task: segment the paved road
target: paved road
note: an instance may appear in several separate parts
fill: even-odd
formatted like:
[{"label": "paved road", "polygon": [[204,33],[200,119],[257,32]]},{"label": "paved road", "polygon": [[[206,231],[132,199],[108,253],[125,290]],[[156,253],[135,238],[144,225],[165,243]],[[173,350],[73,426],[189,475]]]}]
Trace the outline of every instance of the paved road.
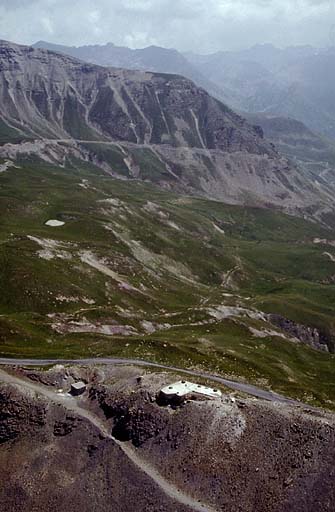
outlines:
[{"label": "paved road", "polygon": [[129,364],[156,368],[166,370],[170,370],[189,375],[204,378],[223,385],[234,390],[243,392],[258,398],[274,402],[279,402],[294,405],[301,405],[301,403],[292,399],[287,398],[279,394],[259,388],[255,386],[230,380],[214,375],[198,371],[178,368],[142,360],[130,359],[106,358],[75,359],[71,360],[63,359],[12,359],[0,358],[0,365],[36,366],[47,366],[56,364],[89,365],[101,364],[106,365],[114,365]]},{"label": "paved road", "polygon": [[53,403],[59,404],[76,415],[88,421],[95,427],[96,427],[105,438],[110,440],[119,446],[125,455],[138,469],[146,474],[160,489],[165,494],[174,501],[179,503],[188,509],[198,512],[219,512],[210,506],[200,502],[179,489],[172,483],[162,476],[157,469],[139,456],[137,451],[130,445],[122,442],[114,438],[110,433],[106,425],[94,414],[80,406],[75,398],[67,394],[58,393],[52,389],[40,384],[17,377],[0,370],[0,381],[33,392],[46,398]]}]

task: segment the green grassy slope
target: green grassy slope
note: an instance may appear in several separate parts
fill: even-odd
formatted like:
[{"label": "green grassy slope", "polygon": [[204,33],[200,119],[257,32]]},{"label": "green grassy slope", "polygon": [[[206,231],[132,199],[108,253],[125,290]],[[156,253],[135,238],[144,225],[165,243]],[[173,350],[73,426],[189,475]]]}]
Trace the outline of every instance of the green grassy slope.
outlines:
[{"label": "green grassy slope", "polygon": [[[254,382],[298,398],[335,408],[335,377],[334,356],[285,339],[282,332],[257,315],[257,311],[277,313],[297,322],[320,329],[332,344],[334,339],[335,287],[335,264],[326,253],[335,254],[334,247],[312,242],[316,238],[334,240],[334,234],[315,224],[267,210],[228,206],[217,202],[175,195],[142,182],[114,180],[92,166],[74,162],[63,169],[32,160],[21,160],[19,167],[0,173],[0,356],[44,357],[117,356],[134,356],[181,366],[198,367]],[[50,218],[66,222],[63,227],[50,227],[45,224]],[[228,317],[226,308],[243,308],[233,315]],[[264,333],[272,329],[279,335]]]}]

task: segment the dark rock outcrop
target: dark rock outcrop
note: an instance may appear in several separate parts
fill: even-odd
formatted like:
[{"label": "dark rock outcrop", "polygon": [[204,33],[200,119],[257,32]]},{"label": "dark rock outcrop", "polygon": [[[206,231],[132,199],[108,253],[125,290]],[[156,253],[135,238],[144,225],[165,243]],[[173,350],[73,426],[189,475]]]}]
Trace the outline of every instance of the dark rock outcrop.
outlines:
[{"label": "dark rock outcrop", "polygon": [[280,315],[276,314],[269,314],[268,318],[270,322],[280,328],[285,332],[301,341],[303,343],[309,345],[318,350],[334,352],[334,345],[332,341],[324,334],[320,332],[317,328],[299,324]]},{"label": "dark rock outcrop", "polygon": [[39,430],[46,425],[46,405],[35,400],[23,397],[13,389],[9,387],[2,387],[0,390],[0,444],[15,440],[20,435],[24,434],[28,435]]},{"label": "dark rock outcrop", "polygon": [[168,423],[168,416],[166,411],[162,410],[158,413],[156,405],[152,403],[151,396],[146,392],[142,391],[131,395],[130,397],[126,395],[115,397],[103,386],[99,387],[96,386],[91,389],[90,398],[97,401],[98,405],[103,411],[106,418],[112,419],[113,423],[112,433],[115,438],[121,441],[131,441],[135,446],[139,447],[148,440],[156,436],[165,429]]}]

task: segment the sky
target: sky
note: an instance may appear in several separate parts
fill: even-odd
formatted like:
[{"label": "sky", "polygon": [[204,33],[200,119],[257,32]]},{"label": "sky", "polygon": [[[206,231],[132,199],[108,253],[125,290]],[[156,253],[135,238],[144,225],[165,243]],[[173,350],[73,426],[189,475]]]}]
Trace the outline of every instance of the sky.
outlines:
[{"label": "sky", "polygon": [[335,46],[335,0],[0,0],[0,38],[24,44],[31,44],[39,40],[68,45],[103,44],[108,42],[133,48],[140,48],[151,45],[157,45],[180,50],[207,53],[223,50],[247,48],[255,44],[271,43],[280,47],[309,44],[318,47]]}]

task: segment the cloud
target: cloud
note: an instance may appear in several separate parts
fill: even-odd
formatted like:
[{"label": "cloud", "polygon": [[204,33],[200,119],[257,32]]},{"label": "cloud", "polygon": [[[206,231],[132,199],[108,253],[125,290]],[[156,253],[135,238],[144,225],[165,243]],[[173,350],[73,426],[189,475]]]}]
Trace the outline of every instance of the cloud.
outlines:
[{"label": "cloud", "polygon": [[153,44],[185,50],[193,50],[199,52],[206,52],[232,48],[240,48],[259,43],[269,42],[281,46],[296,44],[311,44],[317,46],[328,46],[334,36],[332,30],[335,23],[335,0],[205,0],[115,0],[35,0],[0,0],[0,37],[27,44],[43,39],[58,43],[75,45],[112,42],[119,45],[129,45],[133,47],[141,47]]},{"label": "cloud", "polygon": [[9,10],[15,9],[26,6],[30,6],[39,1],[37,0],[1,0],[1,2],[0,7]]}]

